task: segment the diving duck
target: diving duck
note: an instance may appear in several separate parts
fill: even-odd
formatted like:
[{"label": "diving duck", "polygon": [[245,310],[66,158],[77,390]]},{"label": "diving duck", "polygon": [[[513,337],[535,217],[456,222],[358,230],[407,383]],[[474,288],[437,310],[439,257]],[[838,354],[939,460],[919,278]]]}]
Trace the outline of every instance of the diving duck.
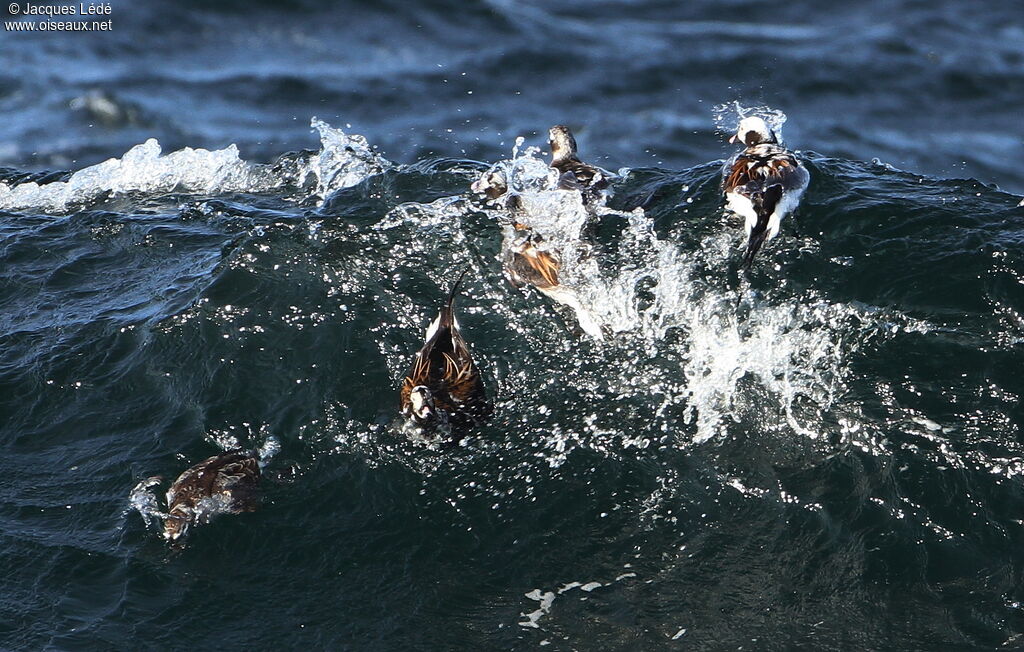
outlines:
[{"label": "diving duck", "polygon": [[492,168],[481,175],[471,186],[471,190],[476,193],[483,194],[489,202],[504,196],[508,191],[508,185],[504,175],[498,170]]},{"label": "diving duck", "polygon": [[761,117],[751,116],[740,121],[736,134],[730,139],[730,143],[741,142],[746,147],[725,166],[723,187],[728,209],[744,218],[747,237],[743,266],[749,268],[755,256],[763,244],[778,234],[782,219],[794,211],[809,183],[809,173],[793,153],[782,147],[777,136]]},{"label": "diving duck", "polygon": [[[257,504],[257,490],[261,477],[260,459],[257,452],[240,449],[233,449],[208,458],[181,473],[168,490],[166,496],[168,510],[164,524],[164,536],[168,541],[175,542],[185,536],[193,523],[200,524],[208,522],[212,516],[221,513],[234,514],[256,510]],[[161,481],[158,476],[147,481],[151,487]]]},{"label": "diving duck", "polygon": [[458,288],[468,269],[458,277],[437,317],[427,329],[423,346],[417,354],[402,384],[400,392],[400,413],[412,423],[427,432],[439,430],[446,434],[454,434],[485,419],[491,412],[481,375],[473,360],[454,313],[454,300]]},{"label": "diving duck", "polygon": [[521,223],[513,221],[512,232],[507,234],[504,258],[504,268],[506,276],[515,287],[521,287],[528,284],[555,301],[573,309],[581,329],[596,340],[604,340],[603,331],[591,313],[583,306],[575,292],[561,283],[560,278],[561,263],[559,253],[550,246],[539,233]]},{"label": "diving duck", "polygon": [[513,241],[511,246],[507,248],[504,261],[506,274],[512,284],[517,287],[529,284],[543,291],[559,285],[558,275],[561,265],[558,254],[546,246],[542,236],[520,222],[513,222]]}]

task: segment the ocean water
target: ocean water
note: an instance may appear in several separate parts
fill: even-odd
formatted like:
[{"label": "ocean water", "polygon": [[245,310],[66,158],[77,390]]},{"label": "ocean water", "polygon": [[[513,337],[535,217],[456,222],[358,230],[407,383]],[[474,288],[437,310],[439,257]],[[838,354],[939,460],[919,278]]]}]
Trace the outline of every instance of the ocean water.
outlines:
[{"label": "ocean water", "polygon": [[[316,3],[292,2],[112,2],[109,33],[0,33],[0,405],[0,649],[702,650],[1011,649],[1024,646],[1024,407],[1024,220],[1020,112],[1024,91],[1024,15],[1014,3],[872,2],[850,6],[655,2]],[[411,442],[395,427],[398,385],[453,279],[467,267],[458,313],[495,403],[494,417],[454,447]],[[723,210],[719,173],[737,108],[771,107],[812,174],[802,205],[745,275],[739,269],[743,227]],[[259,510],[196,527],[183,548],[166,545],[132,489],[150,475],[169,478],[224,448],[274,446]],[[600,342],[583,334],[571,312],[502,278],[502,210],[473,196],[468,186],[493,164],[514,168],[529,187],[527,209],[566,242],[589,243],[568,257],[566,276],[607,336]],[[546,127],[562,122],[576,130],[583,157],[621,175],[592,222],[572,193],[543,190]]]}]

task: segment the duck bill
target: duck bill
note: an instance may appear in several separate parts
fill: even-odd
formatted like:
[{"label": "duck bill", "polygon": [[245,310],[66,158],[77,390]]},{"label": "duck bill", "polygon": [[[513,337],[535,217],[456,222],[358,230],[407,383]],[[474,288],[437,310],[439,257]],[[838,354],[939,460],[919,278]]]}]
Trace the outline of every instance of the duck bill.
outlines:
[{"label": "duck bill", "polygon": [[738,140],[738,136],[734,134],[729,138],[728,143],[732,144],[736,143]]}]

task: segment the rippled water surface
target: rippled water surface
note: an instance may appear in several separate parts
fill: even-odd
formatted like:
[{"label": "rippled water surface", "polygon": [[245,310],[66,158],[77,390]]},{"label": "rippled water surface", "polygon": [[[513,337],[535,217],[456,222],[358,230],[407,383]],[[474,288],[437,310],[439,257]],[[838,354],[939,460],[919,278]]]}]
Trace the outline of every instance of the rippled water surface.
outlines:
[{"label": "rippled water surface", "polygon": [[[829,8],[742,2],[462,3],[312,3],[112,3],[113,32],[63,35],[3,32],[0,84],[0,512],[0,649],[138,649],[1011,649],[1023,645],[1024,426],[1024,217],[1019,106],[1024,95],[1024,22],[1013,3],[885,3]],[[396,427],[397,387],[451,283],[468,266],[457,311],[496,407],[492,418],[453,447],[409,442]],[[742,224],[723,212],[719,181],[733,105],[774,107],[812,175],[803,204],[745,275],[739,269]],[[131,489],[148,476],[168,477],[225,448],[273,446],[259,510],[197,527],[184,547],[170,548],[142,517],[150,508]],[[468,186],[494,163],[520,176],[523,211],[564,249],[564,277],[605,337],[587,337],[572,310],[504,280],[500,260],[507,210],[473,195]],[[558,121],[576,129],[583,157],[619,174],[606,205],[584,207],[575,193],[548,189],[544,135]]]}]

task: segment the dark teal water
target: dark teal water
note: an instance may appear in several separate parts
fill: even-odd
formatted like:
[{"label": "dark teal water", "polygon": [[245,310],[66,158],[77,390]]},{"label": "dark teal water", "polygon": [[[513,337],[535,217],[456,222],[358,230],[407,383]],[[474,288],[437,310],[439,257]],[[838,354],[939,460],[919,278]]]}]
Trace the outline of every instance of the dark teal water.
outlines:
[{"label": "dark teal water", "polygon": [[[193,649],[1010,649],[1024,645],[1022,367],[1024,360],[1024,179],[1015,167],[1024,55],[1020,17],[1010,7],[906,2],[882,25],[876,11],[729,3],[698,9],[659,3],[528,5],[260,5],[114,5],[115,32],[105,35],[3,35],[0,46],[9,67],[0,78],[0,236],[0,649]],[[593,230],[595,254],[570,273],[609,337],[601,343],[580,335],[571,316],[537,293],[513,289],[501,276],[499,214],[471,197],[467,187],[490,163],[508,158],[514,140],[566,120],[578,128],[583,153],[611,169],[630,166]],[[745,278],[738,273],[742,227],[721,211],[719,160],[726,154],[711,107],[733,100],[782,108],[789,118],[784,135],[808,162],[813,180],[801,207]],[[407,441],[393,428],[399,381],[452,279],[468,264],[459,316],[496,404],[494,418],[456,447],[434,449]],[[261,509],[196,528],[185,549],[171,550],[130,504],[129,492],[145,476],[172,476],[228,445],[263,445],[272,436],[282,445],[267,469]],[[312,115],[378,145],[380,156],[326,125],[309,134]],[[575,218],[555,206],[546,216],[560,224]]]}]

